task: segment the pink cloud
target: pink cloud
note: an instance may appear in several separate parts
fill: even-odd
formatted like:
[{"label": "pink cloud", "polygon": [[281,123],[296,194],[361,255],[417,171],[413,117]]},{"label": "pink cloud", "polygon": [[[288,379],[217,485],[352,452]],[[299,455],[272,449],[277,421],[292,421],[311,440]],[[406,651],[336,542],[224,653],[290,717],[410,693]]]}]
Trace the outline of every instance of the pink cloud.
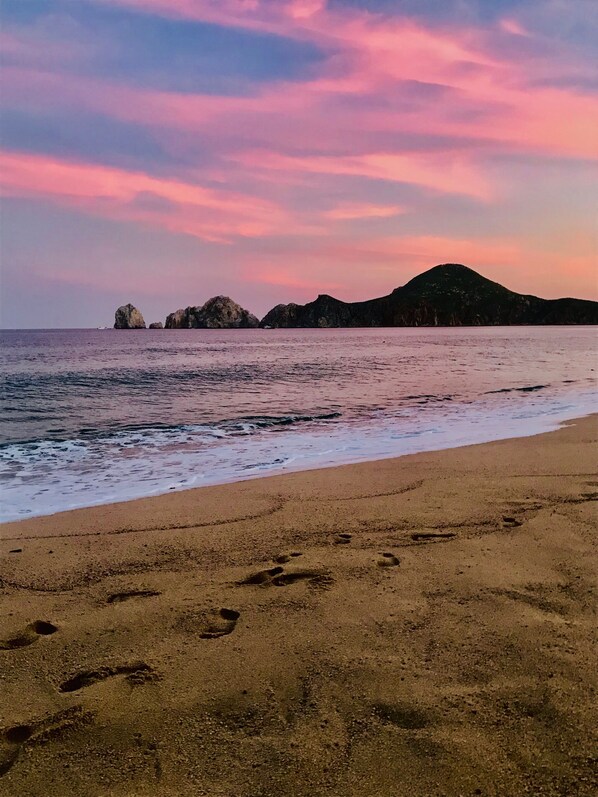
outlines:
[{"label": "pink cloud", "polygon": [[366,233],[362,237],[349,240],[336,236],[311,240],[299,250],[288,241],[259,254],[239,254],[243,272],[247,279],[286,289],[280,292],[281,301],[309,301],[323,291],[348,301],[359,301],[390,292],[423,269],[442,262],[463,262],[491,271],[508,271],[519,266],[523,259],[523,251],[519,241],[495,238],[477,240],[425,235],[375,236]]},{"label": "pink cloud", "polygon": [[505,18],[500,21],[500,28],[506,32],[511,34],[517,36],[529,37],[531,35],[517,20],[510,18]]},{"label": "pink cloud", "polygon": [[326,6],[326,0],[294,0],[289,5],[289,11],[291,16],[295,19],[307,19],[323,11]]},{"label": "pink cloud", "polygon": [[[151,128],[157,136],[173,131],[189,133],[203,131],[225,139],[243,139],[242,130],[261,140],[275,153],[293,147],[336,150],[348,136],[354,147],[374,134],[440,135],[468,140],[470,156],[473,142],[478,141],[482,151],[492,145],[496,151],[515,153],[598,159],[598,146],[594,132],[598,127],[598,98],[552,88],[527,90],[523,87],[495,85],[487,76],[471,77],[468,93],[458,86],[459,94],[444,101],[430,101],[405,112],[400,108],[371,106],[371,98],[382,97],[389,87],[382,85],[358,91],[353,83],[347,88],[348,77],[339,82],[320,80],[302,84],[278,84],[262,89],[257,95],[244,97],[182,94],[137,89],[94,79],[63,76],[40,71],[5,68],[4,101],[19,106],[33,101],[38,108],[83,108]],[[359,111],[342,103],[353,93],[370,100]],[[504,75],[505,81],[514,80],[514,76]],[[448,159],[453,154],[446,148]]]},{"label": "pink cloud", "polygon": [[4,196],[44,197],[60,204],[72,206],[103,215],[158,224],[174,232],[181,232],[207,240],[224,241],[235,235],[254,237],[273,233],[288,223],[288,215],[273,203],[258,198],[224,190],[217,190],[178,180],[159,179],[140,172],[131,172],[92,164],[67,162],[42,156],[6,152],[0,154],[1,189]]},{"label": "pink cloud", "polygon": [[[572,52],[568,64],[534,50],[527,31],[517,20],[505,18],[488,32],[474,27],[431,28],[420,22],[331,6],[322,0],[102,0],[144,12],[277,34],[316,45],[326,57],[303,80],[258,83],[240,97],[153,90],[62,69],[82,56],[80,47],[61,54],[54,46],[41,58],[26,38],[8,40],[9,49],[30,67],[5,68],[4,100],[11,108],[43,114],[88,112],[145,127],[175,162],[176,175],[156,177],[144,172],[8,152],[0,160],[5,176],[5,193],[14,196],[34,196],[96,214],[161,228],[236,247],[235,236],[270,240],[258,255],[237,251],[235,257],[254,281],[300,292],[334,290],[343,284],[353,299],[388,290],[418,269],[451,259],[485,267],[494,278],[513,275],[512,286],[526,291],[540,277],[538,290],[569,281],[587,295],[593,263],[579,235],[563,233],[562,241],[546,233],[559,220],[547,218],[540,234],[554,243],[546,246],[524,231],[512,238],[490,233],[478,236],[477,218],[459,219],[459,230],[470,228],[472,234],[434,235],[434,230],[447,230],[447,221],[430,210],[426,220],[430,234],[355,239],[355,230],[404,213],[402,185],[419,188],[402,224],[418,217],[418,204],[426,209],[460,196],[477,201],[480,215],[496,207],[499,228],[509,196],[528,189],[516,165],[506,180],[500,172],[510,156],[552,164],[559,159],[598,159],[598,98],[588,92],[549,85],[565,69],[585,74]],[[385,182],[380,201],[372,200],[372,186],[354,178]],[[194,155],[198,138],[207,145],[201,159]],[[277,249],[270,246],[276,236],[287,241]],[[541,269],[560,275],[550,282]],[[506,40],[510,52],[499,49]],[[339,186],[352,193],[341,196]]]},{"label": "pink cloud", "polygon": [[343,283],[330,281],[320,276],[310,280],[302,278],[294,273],[283,272],[277,267],[270,268],[248,265],[242,271],[242,278],[251,283],[259,283],[283,288],[288,291],[294,296],[313,297],[319,293],[339,291],[343,289]]},{"label": "pink cloud", "polygon": [[[475,28],[433,30],[406,18],[386,18],[359,10],[333,9],[319,0],[103,0],[147,12],[276,33],[314,43],[330,54],[318,75],[298,83],[279,82],[262,87],[250,96],[235,97],[152,91],[59,75],[54,90],[58,96],[44,100],[42,85],[52,81],[47,74],[13,75],[4,89],[17,100],[25,82],[36,101],[70,103],[159,130],[202,131],[227,135],[244,130],[261,137],[274,151],[282,152],[291,145],[335,149],[345,132],[425,135],[432,133],[494,145],[498,150],[586,158],[598,157],[594,131],[598,125],[598,99],[569,90],[528,85],[535,75],[543,76],[551,62],[522,54],[506,59],[495,51],[485,35]],[[430,84],[446,91],[446,97],[401,101],[401,89],[408,83]],[[523,28],[514,20],[504,19],[501,27],[521,36]]]},{"label": "pink cloud", "polygon": [[[207,121],[230,114],[242,118],[248,114],[269,114],[274,108],[279,115],[292,113],[311,124],[328,110],[330,97],[338,102],[343,96],[386,97],[393,86],[405,81],[437,84],[458,92],[444,102],[431,101],[412,114],[388,104],[384,111],[369,111],[365,102],[361,120],[351,116],[351,125],[413,133],[435,131],[445,135],[475,138],[520,151],[587,158],[598,156],[598,149],[593,132],[598,124],[598,99],[563,89],[530,88],[530,79],[553,65],[534,56],[503,57],[490,46],[484,33],[474,28],[433,30],[406,18],[389,18],[359,10],[333,9],[318,0],[251,0],[104,0],[153,13],[270,32],[307,41],[334,52],[343,51],[343,56],[330,57],[322,74],[308,82],[266,88],[252,98],[190,98],[186,95],[139,94],[132,107],[123,109],[138,121],[157,123],[149,108],[159,109],[158,118],[178,127],[204,127]],[[527,33],[513,18],[501,22],[503,30],[521,36]],[[485,109],[484,115],[460,114],[461,107]]]},{"label": "pink cloud", "polygon": [[283,33],[289,29],[293,22],[307,22],[326,8],[326,0],[86,0],[86,2],[102,2],[108,5],[116,5],[148,13],[176,19],[184,19],[275,33]]},{"label": "pink cloud", "polygon": [[341,221],[360,219],[383,218],[391,218],[406,213],[407,209],[405,207],[396,205],[389,206],[373,204],[344,203],[323,213],[324,217],[329,219]]},{"label": "pink cloud", "polygon": [[349,241],[338,238],[315,241],[299,252],[286,244],[258,258],[243,255],[245,278],[274,286],[282,286],[279,301],[309,301],[324,290],[346,301],[359,301],[388,293],[426,268],[445,262],[461,262],[480,270],[485,276],[521,293],[533,292],[548,299],[572,294],[593,298],[597,297],[594,273],[595,252],[585,251],[574,255],[566,245],[567,240],[571,245],[573,236],[554,236],[546,243],[527,238],[490,237],[475,239],[429,235],[404,235],[388,237],[370,237]]},{"label": "pink cloud", "polygon": [[521,255],[521,244],[517,241],[498,238],[487,238],[480,240],[433,235],[409,235],[384,239],[373,247],[381,256],[395,260],[399,257],[412,258],[420,262],[424,260],[431,263],[442,262],[475,263],[481,266],[496,264],[506,265],[517,262]]},{"label": "pink cloud", "polygon": [[271,170],[307,172],[336,175],[351,175],[418,185],[437,192],[462,194],[485,200],[491,199],[492,193],[491,187],[482,173],[463,158],[447,158],[446,154],[425,154],[373,153],[359,156],[335,157],[326,156],[314,157],[293,157],[281,155],[268,151],[248,151],[232,157],[246,168]]}]

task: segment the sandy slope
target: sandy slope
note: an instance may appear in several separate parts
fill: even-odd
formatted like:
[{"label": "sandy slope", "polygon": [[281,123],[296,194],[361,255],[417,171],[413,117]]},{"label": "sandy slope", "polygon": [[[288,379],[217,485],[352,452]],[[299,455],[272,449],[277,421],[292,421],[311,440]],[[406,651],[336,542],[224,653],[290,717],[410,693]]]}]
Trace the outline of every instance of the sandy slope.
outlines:
[{"label": "sandy slope", "polygon": [[39,797],[216,795],[220,797],[440,795],[591,795],[598,786],[596,741],[595,552],[597,476],[593,476],[597,420],[586,419],[554,434],[379,462],[266,479],[75,512],[0,526],[0,794]]}]

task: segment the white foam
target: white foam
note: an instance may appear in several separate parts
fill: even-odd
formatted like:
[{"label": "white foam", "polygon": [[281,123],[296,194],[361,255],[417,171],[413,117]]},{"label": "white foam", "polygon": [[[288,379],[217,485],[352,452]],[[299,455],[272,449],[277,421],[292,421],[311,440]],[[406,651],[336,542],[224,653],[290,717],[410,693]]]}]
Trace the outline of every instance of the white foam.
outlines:
[{"label": "white foam", "polygon": [[397,410],[394,414],[373,412],[368,418],[323,420],[292,426],[277,426],[275,431],[257,426],[239,433],[202,426],[123,432],[90,440],[44,441],[38,444],[15,444],[4,449],[1,472],[3,480],[0,520],[5,522],[72,509],[138,498],[199,486],[225,483],[280,473],[380,459],[540,433],[556,429],[562,422],[597,411],[597,392],[562,390],[550,392],[485,396],[475,403],[443,402]]}]

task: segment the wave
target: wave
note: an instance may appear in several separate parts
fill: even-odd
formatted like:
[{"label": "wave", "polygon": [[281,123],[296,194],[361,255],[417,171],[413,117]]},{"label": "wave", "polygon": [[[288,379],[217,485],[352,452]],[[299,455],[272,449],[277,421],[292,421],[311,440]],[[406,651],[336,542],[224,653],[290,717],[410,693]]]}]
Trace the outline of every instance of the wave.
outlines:
[{"label": "wave", "polygon": [[343,413],[333,412],[311,415],[258,416],[250,416],[240,420],[225,422],[221,422],[221,426],[230,424],[231,428],[236,431],[252,431],[255,429],[261,429],[279,426],[287,426],[295,424],[331,420],[341,417]]},{"label": "wave", "polygon": [[193,365],[188,363],[153,367],[131,367],[127,369],[103,368],[88,371],[80,370],[32,371],[25,373],[8,373],[3,380],[3,393],[7,396],[39,395],[41,391],[56,391],[61,394],[86,393],[93,395],[107,390],[112,393],[119,389],[138,391],[154,389],[164,389],[170,385],[173,389],[208,389],[213,385],[221,386],[225,384],[270,384],[276,381],[295,382],[298,377],[306,380],[321,381],[330,378],[331,374],[341,373],[346,374],[347,368],[340,363],[321,363],[317,361],[293,363],[267,363],[261,362],[245,363],[201,364]]},{"label": "wave", "polygon": [[515,392],[521,392],[526,393],[539,391],[547,388],[551,385],[531,385],[533,386],[514,387],[504,388],[490,391],[486,391],[485,395],[496,394],[501,394]]},{"label": "wave", "polygon": [[420,395],[409,395],[404,397],[404,400],[415,401],[419,403],[440,402],[453,401],[456,395],[450,394],[422,394]]},{"label": "wave", "polygon": [[[243,480],[260,476],[397,456],[537,433],[558,427],[559,422],[595,411],[595,393],[551,397],[548,391],[533,401],[511,399],[503,402],[489,401],[464,406],[460,403],[433,405],[425,409],[415,405],[397,416],[357,418],[346,413],[340,422],[333,422],[341,413],[244,417],[221,423],[218,428],[197,425],[160,428],[137,427],[97,441],[42,441],[14,447],[2,457],[0,522],[197,487]],[[241,436],[250,428],[259,429],[250,437]]]},{"label": "wave", "polygon": [[202,438],[218,438],[250,434],[255,431],[272,429],[300,424],[318,423],[333,420],[342,417],[342,413],[337,411],[312,414],[287,414],[279,416],[256,415],[218,421],[204,424],[131,424],[110,429],[100,429],[93,427],[82,427],[68,437],[57,434],[50,437],[0,443],[0,456],[11,450],[25,450],[41,453],[49,449],[66,452],[80,449],[90,443],[112,443],[126,447],[130,445],[167,443],[174,440],[180,441]]}]

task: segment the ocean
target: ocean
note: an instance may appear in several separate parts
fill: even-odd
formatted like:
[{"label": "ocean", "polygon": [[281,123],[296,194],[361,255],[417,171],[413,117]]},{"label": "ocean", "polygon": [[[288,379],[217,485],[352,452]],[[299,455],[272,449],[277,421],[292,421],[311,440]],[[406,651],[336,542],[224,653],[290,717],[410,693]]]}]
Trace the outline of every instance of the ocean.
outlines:
[{"label": "ocean", "polygon": [[0,399],[0,520],[4,522],[71,509],[267,475],[382,458],[532,434],[556,428],[562,422],[597,410],[595,327],[500,327],[496,328],[442,328],[259,330],[175,330],[137,331],[89,330],[5,331],[1,333],[2,393]]}]

